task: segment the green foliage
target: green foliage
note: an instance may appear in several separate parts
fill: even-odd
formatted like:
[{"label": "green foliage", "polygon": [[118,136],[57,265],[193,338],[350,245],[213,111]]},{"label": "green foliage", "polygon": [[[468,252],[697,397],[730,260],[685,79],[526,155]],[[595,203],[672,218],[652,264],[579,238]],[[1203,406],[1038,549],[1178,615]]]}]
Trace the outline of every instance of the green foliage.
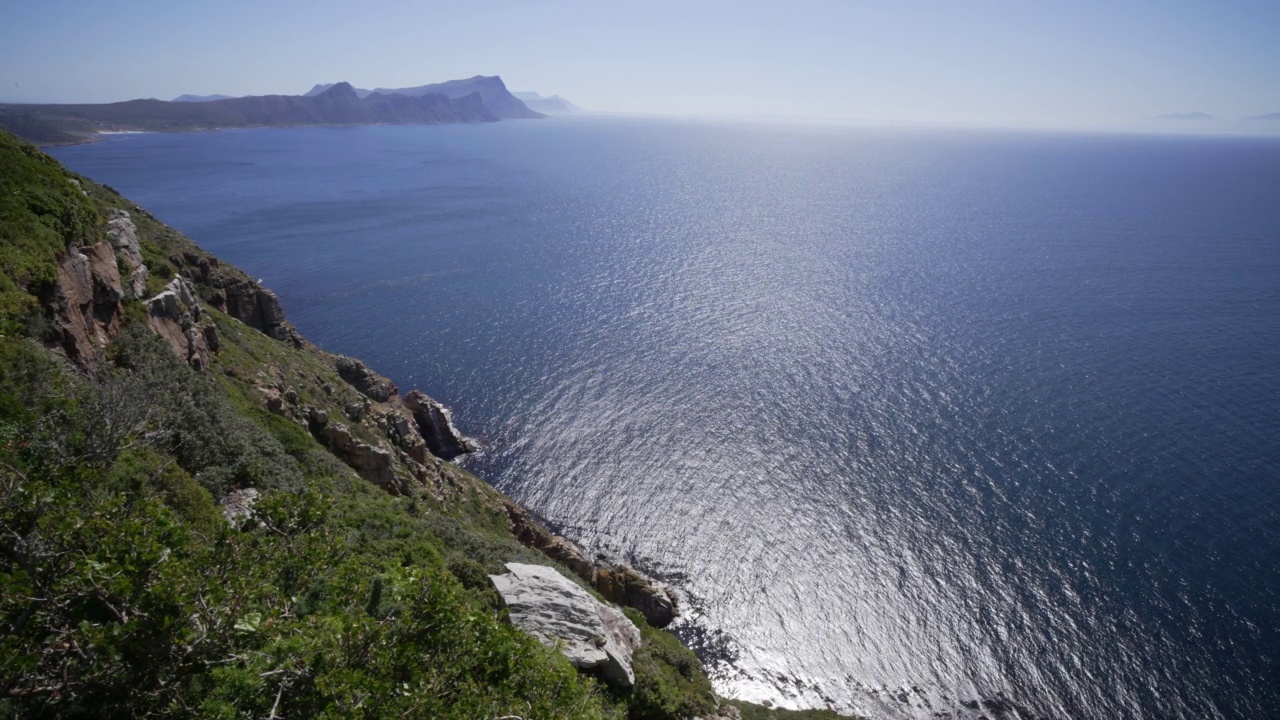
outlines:
[{"label": "green foliage", "polygon": [[[33,464],[22,454],[19,432],[12,432],[0,453],[0,618],[9,631],[0,640],[0,688],[14,714],[39,717],[186,716],[392,717],[487,717],[606,718],[612,715],[597,683],[576,673],[562,656],[498,620],[488,603],[477,601],[444,566],[438,541],[396,499],[366,494],[355,486],[315,481],[299,492],[270,492],[259,501],[253,521],[243,533],[209,515],[212,500],[154,447],[122,451],[106,464],[76,459],[59,465]],[[22,427],[22,419],[6,412],[8,428]]]},{"label": "green foliage", "polygon": [[164,455],[149,447],[128,449],[116,456],[107,473],[107,485],[135,496],[153,496],[161,500],[195,531],[206,534],[216,531],[222,525],[222,517],[210,492],[198,483],[170,457]]},{"label": "green foliage", "polygon": [[628,617],[641,629],[642,644],[633,657],[636,684],[630,698],[630,717],[634,719],[701,717],[713,713],[718,704],[709,681],[695,655],[671,634],[651,628],[636,611],[626,610]]},{"label": "green foliage", "polygon": [[57,162],[34,147],[0,131],[0,333],[11,334],[26,330],[36,306],[35,293],[55,279],[58,253],[74,244],[97,241],[101,236],[101,218],[90,201]]},{"label": "green foliage", "polygon": [[252,487],[262,489],[295,489],[301,486],[302,474],[295,459],[288,454],[275,437],[238,412],[218,385],[194,371],[171,352],[160,338],[138,323],[131,323],[109,347],[109,357],[121,368],[129,372],[142,389],[136,402],[147,404],[155,414],[163,435],[160,441],[183,468],[217,498],[234,487]]}]

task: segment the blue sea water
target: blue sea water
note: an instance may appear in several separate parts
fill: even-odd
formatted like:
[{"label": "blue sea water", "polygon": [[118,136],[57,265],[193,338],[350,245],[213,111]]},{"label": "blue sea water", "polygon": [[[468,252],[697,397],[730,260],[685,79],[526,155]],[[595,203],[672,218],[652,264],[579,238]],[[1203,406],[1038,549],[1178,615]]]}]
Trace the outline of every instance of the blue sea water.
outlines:
[{"label": "blue sea water", "polygon": [[1280,718],[1280,140],[1015,133],[588,117],[466,126],[254,130],[131,137],[54,151],[69,167],[116,188],[277,291],[292,322],[321,347],[359,356],[406,388],[418,387],[455,408],[457,423],[485,447],[466,464],[590,549],[626,558],[678,585],[689,607],[680,632],[715,664],[719,690],[749,699],[860,711],[876,717]]}]

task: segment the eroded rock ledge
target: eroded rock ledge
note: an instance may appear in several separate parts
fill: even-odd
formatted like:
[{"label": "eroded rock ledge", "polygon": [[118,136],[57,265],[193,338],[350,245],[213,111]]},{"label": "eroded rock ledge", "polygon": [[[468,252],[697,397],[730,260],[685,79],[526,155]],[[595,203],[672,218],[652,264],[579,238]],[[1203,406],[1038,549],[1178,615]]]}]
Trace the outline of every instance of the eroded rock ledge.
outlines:
[{"label": "eroded rock ledge", "polygon": [[421,435],[434,456],[449,460],[477,450],[477,446],[470,440],[462,435],[453,424],[451,412],[444,406],[415,388],[404,399],[404,405],[412,414]]}]

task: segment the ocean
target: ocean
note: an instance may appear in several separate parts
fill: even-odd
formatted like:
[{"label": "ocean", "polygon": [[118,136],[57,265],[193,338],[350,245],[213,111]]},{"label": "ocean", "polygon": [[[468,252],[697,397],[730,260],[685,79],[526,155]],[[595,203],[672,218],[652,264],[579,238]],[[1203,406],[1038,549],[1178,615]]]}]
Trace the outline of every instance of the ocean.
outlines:
[{"label": "ocean", "polygon": [[885,718],[1280,718],[1280,139],[855,127],[851,125],[589,117],[465,126],[281,129],[127,136],[52,152],[72,169],[112,186],[277,291],[292,323],[323,348],[360,357],[407,389],[417,387],[454,408],[456,424],[484,447],[464,463],[590,551],[625,559],[680,588],[687,611],[677,630],[712,666],[720,692],[789,707],[829,707]]}]

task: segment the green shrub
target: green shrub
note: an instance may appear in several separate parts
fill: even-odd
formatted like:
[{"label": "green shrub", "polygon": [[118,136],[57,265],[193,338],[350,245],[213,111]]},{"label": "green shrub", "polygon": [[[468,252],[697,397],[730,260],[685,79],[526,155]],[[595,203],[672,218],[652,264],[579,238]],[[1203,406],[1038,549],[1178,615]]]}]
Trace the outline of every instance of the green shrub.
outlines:
[{"label": "green shrub", "polygon": [[632,658],[637,681],[629,699],[630,717],[634,720],[663,720],[706,716],[714,712],[718,704],[709,680],[706,676],[697,657],[671,634],[651,628],[639,613],[629,609],[625,613],[641,629],[642,644]]},{"label": "green shrub", "polygon": [[131,496],[155,495],[196,531],[207,534],[213,532],[224,522],[221,513],[208,490],[198,483],[171,458],[163,455],[150,448],[143,447],[128,450],[118,455],[110,467],[106,478],[108,486]]},{"label": "green shrub", "polygon": [[22,333],[36,308],[36,292],[55,279],[58,254],[73,244],[94,242],[101,239],[101,219],[94,206],[57,162],[34,147],[0,130],[0,334]]},{"label": "green shrub", "polygon": [[287,453],[278,440],[256,423],[238,413],[223,390],[213,381],[196,372],[174,355],[161,339],[139,323],[129,323],[111,345],[107,354],[119,367],[129,372],[149,392],[158,424],[164,431],[163,444],[183,468],[218,499],[234,487],[253,487],[265,490],[296,489],[302,486],[302,474],[297,461]]}]

